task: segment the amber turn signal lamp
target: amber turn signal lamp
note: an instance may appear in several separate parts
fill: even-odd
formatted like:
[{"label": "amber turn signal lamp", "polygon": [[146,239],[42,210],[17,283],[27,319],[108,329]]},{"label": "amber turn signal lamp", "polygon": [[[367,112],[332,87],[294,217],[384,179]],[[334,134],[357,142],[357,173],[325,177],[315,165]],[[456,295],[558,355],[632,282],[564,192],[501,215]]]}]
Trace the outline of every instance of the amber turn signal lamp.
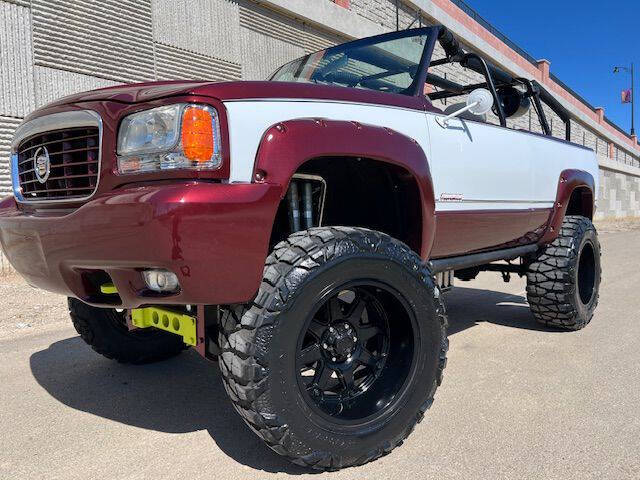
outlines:
[{"label": "amber turn signal lamp", "polygon": [[213,156],[214,150],[214,144],[213,121],[211,113],[201,108],[191,106],[186,108],[183,115],[182,130],[182,143],[184,156],[188,159],[200,163],[209,162]]}]

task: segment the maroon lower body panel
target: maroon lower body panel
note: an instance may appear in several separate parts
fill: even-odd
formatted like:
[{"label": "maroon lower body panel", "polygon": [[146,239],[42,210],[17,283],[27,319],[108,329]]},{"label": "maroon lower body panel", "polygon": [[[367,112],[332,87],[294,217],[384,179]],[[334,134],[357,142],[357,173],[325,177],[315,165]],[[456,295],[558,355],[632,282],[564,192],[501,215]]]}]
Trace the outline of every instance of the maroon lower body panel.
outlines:
[{"label": "maroon lower body panel", "polygon": [[527,209],[525,210],[502,210],[438,212],[436,216],[436,234],[431,258],[438,258],[461,255],[474,252],[504,248],[536,243],[542,236],[547,227],[552,209]]},{"label": "maroon lower body panel", "polygon": [[[119,305],[130,309],[145,304],[219,304],[244,302],[250,300],[259,287],[275,212],[280,200],[281,187],[268,184],[233,185],[200,182],[135,187],[97,196],[79,208],[69,212],[26,213],[18,209],[13,197],[0,201],[0,242],[10,261],[21,275],[32,285],[46,290],[81,299],[95,305]],[[140,271],[149,268],[164,268],[176,273],[182,286],[180,292],[170,296],[159,297],[146,290]],[[97,279],[110,277],[118,290],[119,300],[111,304],[91,282],[92,275]]]}]

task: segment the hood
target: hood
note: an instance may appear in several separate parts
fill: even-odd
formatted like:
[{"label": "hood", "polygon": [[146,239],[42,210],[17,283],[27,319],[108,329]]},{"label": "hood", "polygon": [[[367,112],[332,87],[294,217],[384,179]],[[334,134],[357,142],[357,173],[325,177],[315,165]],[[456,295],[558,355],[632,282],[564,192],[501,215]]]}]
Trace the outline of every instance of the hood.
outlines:
[{"label": "hood", "polygon": [[46,106],[50,107],[75,103],[98,101],[113,101],[123,103],[135,103],[149,101],[165,97],[191,93],[195,87],[206,85],[210,82],[194,81],[170,81],[166,82],[153,82],[121,85],[113,87],[108,87],[81,93],[70,95],[61,98]]},{"label": "hood", "polygon": [[423,98],[391,93],[337,86],[321,85],[306,83],[259,81],[208,82],[198,81],[172,81],[170,82],[155,82],[125,85],[100,89],[68,96],[46,106],[46,108],[70,104],[98,101],[111,101],[130,104],[145,102],[167,97],[192,95],[212,97],[222,101],[250,99],[312,99],[348,102],[367,103],[420,109],[425,107]]}]

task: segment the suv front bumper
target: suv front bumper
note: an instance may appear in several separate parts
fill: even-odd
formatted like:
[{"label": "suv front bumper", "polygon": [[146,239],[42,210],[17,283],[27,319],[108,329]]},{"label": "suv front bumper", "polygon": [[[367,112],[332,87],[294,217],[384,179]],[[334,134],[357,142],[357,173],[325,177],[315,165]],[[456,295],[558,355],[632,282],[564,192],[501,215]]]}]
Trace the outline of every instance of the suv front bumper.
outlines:
[{"label": "suv front bumper", "polygon": [[[147,304],[226,304],[246,302],[254,296],[260,284],[274,218],[280,199],[281,187],[268,184],[228,184],[186,181],[179,183],[134,187],[96,196],[90,201],[66,214],[44,210],[29,212],[19,209],[12,196],[0,202],[0,242],[9,260],[19,273],[33,286],[64,295],[78,298],[92,305],[132,308]],[[147,290],[140,271],[150,268],[168,269],[178,276],[181,291],[170,295],[162,295]],[[94,280],[110,277],[119,292],[116,298],[101,293]]]}]

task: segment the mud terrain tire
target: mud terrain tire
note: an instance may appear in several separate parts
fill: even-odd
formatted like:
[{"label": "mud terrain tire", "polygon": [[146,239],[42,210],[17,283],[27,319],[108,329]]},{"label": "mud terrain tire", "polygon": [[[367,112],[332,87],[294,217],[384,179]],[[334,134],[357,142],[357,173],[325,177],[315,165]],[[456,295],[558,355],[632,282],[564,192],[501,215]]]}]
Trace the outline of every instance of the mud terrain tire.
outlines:
[{"label": "mud terrain tire", "polygon": [[[267,259],[260,289],[253,303],[223,308],[219,341],[222,352],[219,361],[225,387],[235,408],[253,431],[265,441],[270,448],[299,465],[320,470],[333,470],[363,464],[388,453],[402,443],[432,404],[436,388],[441,382],[448,346],[445,311],[431,274],[424,262],[406,245],[384,234],[360,228],[322,227],[296,233],[277,245]],[[380,289],[371,290],[382,296],[392,290],[403,297],[406,316],[394,316],[391,328],[397,328],[408,317],[417,338],[406,361],[410,365],[397,395],[366,420],[336,418],[352,411],[363,415],[366,410],[342,405],[327,416],[321,408],[326,408],[324,393],[301,384],[297,345],[303,345],[301,338],[315,338],[316,333],[308,337],[304,326],[316,323],[317,305],[333,305],[334,298],[338,298],[336,309],[327,308],[327,326],[358,308],[344,303],[341,299],[348,286],[367,281],[378,282]],[[344,387],[343,395],[355,393],[354,405],[369,405],[365,398],[385,376],[385,370],[394,368],[396,356],[377,353],[387,361],[371,370],[381,371],[364,395],[359,393],[363,386]],[[315,373],[310,381],[313,388],[319,372],[332,362],[331,354],[314,364]],[[338,389],[347,375],[336,369]],[[371,322],[375,315],[368,305],[364,316]],[[314,403],[311,392],[322,396],[322,400]],[[331,405],[332,397],[325,399]]]},{"label": "mud terrain tire", "polygon": [[601,252],[596,230],[589,218],[578,216],[566,216],[564,220],[558,236],[552,243],[544,248],[529,266],[527,274],[527,296],[530,307],[537,321],[547,326],[570,330],[579,330],[585,327],[591,320],[598,302],[601,273]]},{"label": "mud terrain tire", "polygon": [[163,360],[177,355],[185,349],[185,345],[180,337],[166,332],[151,328],[137,331],[128,331],[123,314],[111,309],[92,307],[76,299],[68,298],[68,305],[69,311],[74,327],[84,341],[96,352],[108,358],[122,363],[141,364]]}]

